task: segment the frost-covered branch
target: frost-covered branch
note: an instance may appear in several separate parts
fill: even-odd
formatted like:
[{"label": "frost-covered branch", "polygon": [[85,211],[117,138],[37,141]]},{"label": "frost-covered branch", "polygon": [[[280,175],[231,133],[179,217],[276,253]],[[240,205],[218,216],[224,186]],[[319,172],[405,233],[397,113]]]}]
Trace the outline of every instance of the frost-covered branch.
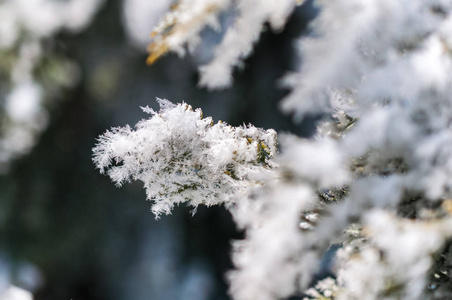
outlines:
[{"label": "frost-covered branch", "polygon": [[232,75],[233,69],[241,64],[243,59],[249,56],[252,51],[253,44],[257,41],[267,22],[269,23],[273,30],[277,31],[282,29],[287,19],[297,4],[297,0],[265,0],[257,2],[253,0],[206,0],[202,1],[190,0],[181,0],[178,4],[174,5],[172,11],[166,14],[163,20],[152,32],[153,41],[148,48],[150,54],[147,60],[147,64],[152,64],[161,56],[169,51],[173,51],[183,55],[186,44],[192,50],[200,41],[200,32],[206,25],[216,29],[220,29],[218,17],[221,12],[232,9],[237,15],[233,24],[227,30],[222,42],[215,50],[215,57],[210,63],[200,68],[200,85],[213,89],[228,87],[232,82]]},{"label": "frost-covered branch", "polygon": [[[231,295],[236,299],[279,299],[298,294],[317,299],[442,299],[450,290],[451,240],[452,204],[452,2],[439,0],[369,1],[349,0],[319,1],[320,13],[312,25],[312,35],[300,40],[298,50],[303,59],[298,71],[284,79],[291,92],[282,102],[281,107],[299,120],[312,113],[324,116],[318,123],[316,135],[308,140],[288,135],[279,138],[281,152],[276,155],[275,132],[248,127],[234,128],[220,123],[212,126],[210,119],[203,119],[199,110],[192,111],[185,104],[175,105],[162,101],[163,109],[149,120],[139,123],[136,132],[128,128],[116,129],[103,136],[95,150],[95,163],[117,183],[130,179],[144,180],[149,198],[157,202],[153,211],[167,213],[173,204],[189,200],[192,205],[226,203],[238,227],[245,229],[245,240],[234,242],[233,260],[236,268],[229,273]],[[267,1],[251,10],[251,1],[238,1],[240,14],[235,25],[229,29],[211,65],[201,70],[208,80],[202,82],[211,87],[229,85],[231,68],[248,54],[264,23],[280,26],[295,4]],[[334,277],[311,284],[324,254],[332,244],[342,245],[335,258]],[[157,43],[172,36],[173,21],[159,29]],[[192,32],[179,41],[179,47],[196,34]],[[207,19],[215,19],[220,10],[214,10]],[[190,8],[186,8],[187,16],[194,16]],[[173,114],[177,116],[177,122],[171,122]],[[244,26],[250,30],[235,30]]]},{"label": "frost-covered branch", "polygon": [[64,31],[79,32],[87,26],[105,0],[72,0],[64,1],[42,0],[15,0],[13,1],[0,1],[0,73],[6,74],[6,79],[1,83],[0,132],[0,173],[5,173],[11,161],[29,152],[36,142],[40,134],[47,126],[49,115],[49,109],[55,101],[56,96],[62,89],[72,86],[78,79],[78,69],[75,63],[66,58],[52,53],[44,47],[44,42],[52,39],[57,33]]}]

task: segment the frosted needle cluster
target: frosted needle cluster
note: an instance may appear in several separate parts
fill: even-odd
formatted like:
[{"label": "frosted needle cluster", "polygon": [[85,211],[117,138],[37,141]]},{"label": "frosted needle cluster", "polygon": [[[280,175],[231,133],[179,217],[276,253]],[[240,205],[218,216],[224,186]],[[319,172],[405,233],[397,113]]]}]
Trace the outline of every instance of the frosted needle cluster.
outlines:
[{"label": "frosted needle cluster", "polygon": [[233,127],[222,122],[214,124],[211,117],[203,118],[201,109],[193,110],[190,105],[183,103],[177,105],[163,99],[159,99],[160,111],[156,112],[149,108],[142,108],[152,117],[138,123],[135,130],[128,126],[115,128],[100,137],[97,145],[93,150],[95,163],[102,172],[106,172],[117,185],[121,185],[124,181],[139,180],[144,183],[148,199],[154,202],[152,210],[158,216],[163,213],[168,214],[173,206],[186,201],[195,208],[198,204],[210,205],[224,203],[231,206],[235,199],[246,194],[249,189],[259,184],[263,173],[269,172],[274,165],[270,159],[276,154],[276,134],[274,130],[264,130],[251,126]]}]

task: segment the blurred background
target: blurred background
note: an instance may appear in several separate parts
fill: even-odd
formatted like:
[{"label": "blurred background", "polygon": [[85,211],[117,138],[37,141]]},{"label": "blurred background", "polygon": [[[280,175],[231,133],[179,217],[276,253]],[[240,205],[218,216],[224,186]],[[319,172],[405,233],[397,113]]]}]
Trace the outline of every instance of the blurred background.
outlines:
[{"label": "blurred background", "polygon": [[[308,32],[307,24],[316,14],[311,0],[296,9],[282,33],[264,32],[244,68],[235,72],[234,87],[223,91],[211,92],[197,87],[197,67],[209,61],[214,46],[220,42],[223,33],[205,29],[202,34],[203,42],[194,52],[182,58],[169,54],[150,66],[145,66],[146,50],[152,28],[173,2],[169,0],[0,0],[0,293],[10,285],[18,286],[33,293],[35,299],[111,300],[172,299],[229,299],[224,275],[232,266],[229,255],[230,239],[240,239],[243,234],[235,229],[230,216],[223,207],[199,208],[193,217],[189,207],[180,206],[170,215],[155,221],[141,183],[134,183],[118,188],[96,170],[91,160],[91,150],[100,134],[115,126],[133,125],[146,116],[139,107],[148,105],[157,110],[156,96],[178,102],[184,101],[196,108],[202,107],[204,114],[236,126],[251,123],[257,126],[307,136],[313,132],[312,121],[294,125],[289,117],[279,113],[278,104],[287,91],[278,88],[278,80],[300,62],[294,49],[298,37]],[[234,12],[225,12],[220,19],[225,27],[233,21]]]}]

